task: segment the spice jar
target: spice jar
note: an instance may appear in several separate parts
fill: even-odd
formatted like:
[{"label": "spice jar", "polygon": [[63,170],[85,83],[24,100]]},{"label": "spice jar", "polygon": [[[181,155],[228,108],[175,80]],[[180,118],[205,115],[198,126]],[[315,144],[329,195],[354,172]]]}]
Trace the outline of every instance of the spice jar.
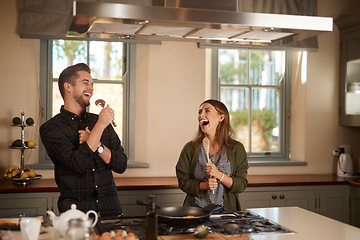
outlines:
[{"label": "spice jar", "polygon": [[66,233],[66,239],[69,240],[88,240],[90,237],[92,231],[91,226],[92,228],[92,219],[82,218],[77,218],[69,220],[69,227]]}]

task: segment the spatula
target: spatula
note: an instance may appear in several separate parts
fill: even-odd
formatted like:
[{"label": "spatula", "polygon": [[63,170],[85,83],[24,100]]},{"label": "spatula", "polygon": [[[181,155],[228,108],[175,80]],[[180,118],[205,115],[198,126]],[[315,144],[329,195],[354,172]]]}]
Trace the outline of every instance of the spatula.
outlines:
[{"label": "spatula", "polygon": [[[210,140],[206,137],[204,137],[202,141],[204,148],[205,149],[208,161],[209,162],[211,161],[210,158],[209,150],[210,146]],[[214,190],[212,192],[214,195]]]}]

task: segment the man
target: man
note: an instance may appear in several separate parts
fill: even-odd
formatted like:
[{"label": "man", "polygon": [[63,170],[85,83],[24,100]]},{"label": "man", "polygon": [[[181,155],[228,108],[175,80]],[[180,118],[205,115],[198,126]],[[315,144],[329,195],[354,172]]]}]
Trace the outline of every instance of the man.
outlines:
[{"label": "man", "polygon": [[86,64],[81,63],[68,67],[60,74],[58,83],[60,92],[65,103],[61,108],[60,113],[55,116],[43,124],[40,129],[41,139],[46,149],[48,154],[55,166],[55,179],[60,191],[60,196],[58,202],[58,208],[61,213],[71,208],[71,204],[76,204],[77,208],[85,212],[91,209],[97,211],[102,217],[107,216],[116,216],[122,213],[122,209],[118,198],[116,186],[113,178],[112,171],[119,173],[123,173],[126,169],[127,165],[127,159],[120,141],[111,124],[114,119],[114,112],[108,105],[103,108],[99,115],[86,112],[86,108],[90,103],[90,99],[93,93],[93,82],[89,68]]}]

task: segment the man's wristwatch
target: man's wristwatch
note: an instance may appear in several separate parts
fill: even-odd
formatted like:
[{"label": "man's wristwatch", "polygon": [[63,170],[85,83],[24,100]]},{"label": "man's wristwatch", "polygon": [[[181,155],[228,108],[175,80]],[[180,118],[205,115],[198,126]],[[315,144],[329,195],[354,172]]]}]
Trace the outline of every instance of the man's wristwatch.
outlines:
[{"label": "man's wristwatch", "polygon": [[104,150],[104,146],[102,142],[101,145],[97,148],[96,152],[97,154],[101,154]]}]

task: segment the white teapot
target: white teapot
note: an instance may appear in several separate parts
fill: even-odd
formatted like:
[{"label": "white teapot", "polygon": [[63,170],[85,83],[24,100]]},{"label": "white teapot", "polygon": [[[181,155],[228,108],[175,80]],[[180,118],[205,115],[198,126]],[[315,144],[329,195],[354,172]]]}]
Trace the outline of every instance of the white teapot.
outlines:
[{"label": "white teapot", "polygon": [[95,215],[95,219],[92,225],[93,228],[95,226],[98,220],[98,216],[96,212],[93,210],[89,210],[86,214],[81,211],[77,209],[75,204],[72,204],[70,209],[63,213],[58,217],[51,211],[47,211],[47,213],[50,217],[52,221],[53,227],[58,231],[59,231],[63,238],[64,236],[65,238],[69,225],[69,220],[77,218],[83,218],[88,219],[91,213]]}]

